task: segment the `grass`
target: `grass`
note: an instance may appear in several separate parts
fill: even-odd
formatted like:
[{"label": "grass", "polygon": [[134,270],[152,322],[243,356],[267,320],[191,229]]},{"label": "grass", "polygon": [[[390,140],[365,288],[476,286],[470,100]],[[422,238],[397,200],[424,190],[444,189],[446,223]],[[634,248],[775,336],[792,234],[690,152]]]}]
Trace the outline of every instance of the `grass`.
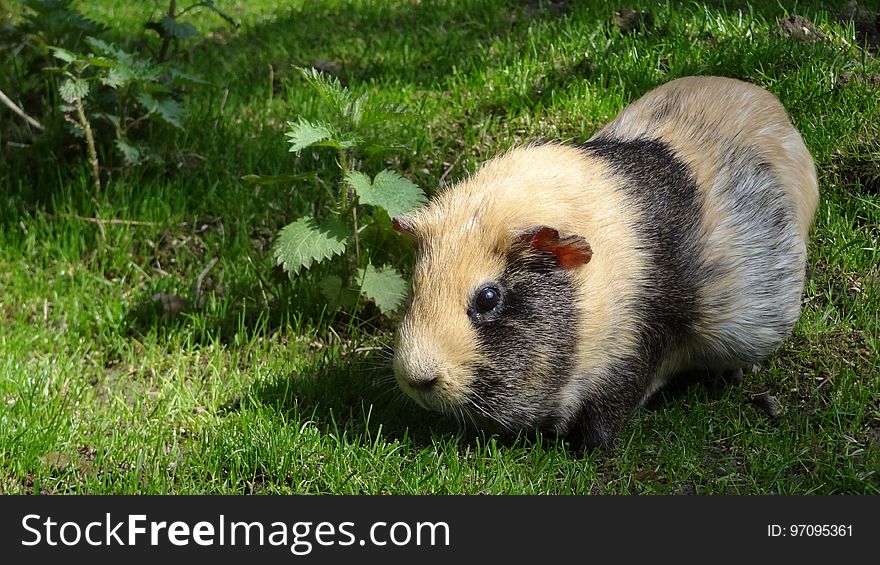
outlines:
[{"label": "grass", "polygon": [[[685,2],[650,5],[654,24],[640,33],[622,34],[613,26],[613,7],[586,2],[371,2],[217,2],[243,23],[236,31],[206,12],[193,20],[206,34],[179,56],[185,67],[211,83],[189,96],[179,155],[162,170],[115,174],[94,203],[85,159],[4,146],[0,171],[0,493],[768,493],[793,494],[880,493],[880,188],[880,119],[879,60],[859,47],[853,27],[837,22],[838,6],[806,1],[786,13],[777,2]],[[687,383],[665,392],[635,414],[613,448],[576,457],[553,435],[502,439],[459,427],[404,401],[389,379],[387,351],[393,325],[383,319],[335,320],[324,312],[314,286],[304,279],[289,283],[275,277],[268,247],[280,226],[320,203],[321,188],[307,182],[255,188],[240,181],[242,174],[286,174],[330,166],[307,155],[295,160],[282,136],[285,120],[316,112],[317,101],[291,67],[330,61],[350,89],[409,107],[414,116],[391,133],[410,146],[388,161],[429,192],[474,170],[482,160],[515,144],[534,139],[583,140],[636,97],[666,80],[689,74],[720,74],[758,82],[779,96],[818,162],[822,199],[810,246],[810,270],[803,315],[790,340],[741,385],[718,390]],[[101,1],[78,4],[122,41],[143,39],[152,4]],[[203,279],[204,306],[165,317],[152,300],[155,294],[192,298],[198,276],[214,257],[219,262]],[[791,12],[804,15],[828,38],[804,43],[777,33],[777,20]],[[783,412],[772,420],[750,399],[764,391],[776,397]],[[139,222],[96,225],[94,216]]]}]

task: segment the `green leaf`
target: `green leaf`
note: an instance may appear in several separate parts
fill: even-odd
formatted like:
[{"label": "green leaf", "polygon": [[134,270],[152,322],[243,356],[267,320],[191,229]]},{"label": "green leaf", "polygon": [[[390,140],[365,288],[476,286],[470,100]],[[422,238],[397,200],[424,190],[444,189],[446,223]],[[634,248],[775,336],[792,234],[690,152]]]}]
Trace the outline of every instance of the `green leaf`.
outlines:
[{"label": "green leaf", "polygon": [[116,61],[117,65],[121,63],[126,64],[130,62],[133,58],[131,54],[111,43],[106,42],[98,38],[89,36],[84,39],[93,50],[95,55],[105,55]]},{"label": "green leaf", "polygon": [[113,45],[106,42],[100,39],[91,36],[84,39],[94,51],[108,55],[112,55],[118,58],[119,53],[119,49]]},{"label": "green leaf", "polygon": [[362,128],[374,128],[386,122],[399,122],[411,117],[404,105],[395,106],[387,105],[371,104],[366,109],[359,125]]},{"label": "green leaf", "polygon": [[297,67],[300,72],[309,84],[339,117],[347,117],[351,109],[351,97],[349,91],[341,85],[339,79],[313,68],[305,68]]},{"label": "green leaf", "polygon": [[335,310],[342,308],[353,308],[357,305],[359,294],[356,290],[344,286],[343,281],[338,275],[329,274],[318,280],[318,286],[331,308]]},{"label": "green leaf", "polygon": [[385,143],[379,143],[373,140],[366,140],[362,149],[364,154],[371,157],[379,156],[386,153],[398,151],[407,147],[405,144]]},{"label": "green leaf", "polygon": [[136,97],[137,101],[143,106],[148,113],[153,113],[157,111],[158,101],[150,93],[146,92],[139,92]]},{"label": "green leaf", "polygon": [[146,92],[140,92],[136,98],[149,114],[155,114],[171,125],[179,129],[183,129],[180,121],[183,111],[183,106],[179,102],[172,98],[168,97],[157,98]]},{"label": "green leaf", "polygon": [[119,88],[124,86],[134,78],[129,68],[125,66],[114,66],[108,73],[106,77],[102,78],[101,82],[113,88]]},{"label": "green leaf", "polygon": [[88,63],[94,66],[102,68],[113,68],[115,63],[106,57],[100,56],[91,56],[87,58]]},{"label": "green leaf", "polygon": [[183,105],[175,99],[167,97],[159,99],[157,106],[157,113],[169,124],[179,129],[183,129],[181,122],[181,118],[183,113]]},{"label": "green leaf", "polygon": [[199,31],[191,24],[187,22],[180,22],[170,16],[166,15],[160,22],[161,27],[169,34],[176,39],[182,41],[199,35]]},{"label": "green leaf", "polygon": [[[135,80],[148,83],[155,83],[160,79],[162,72],[160,68],[152,64],[148,61],[133,59],[126,61],[120,60],[119,66],[126,66],[131,73]],[[156,88],[161,85],[156,84],[150,84],[149,87]]]},{"label": "green leaf", "polygon": [[175,68],[170,68],[168,73],[172,81],[177,82],[206,85],[210,83],[192,74],[183,72]]},{"label": "green leaf", "polygon": [[85,98],[89,92],[89,85],[87,81],[77,78],[68,78],[62,82],[59,88],[59,92],[63,100],[71,104],[75,102],[76,100]]},{"label": "green leaf", "polygon": [[348,148],[353,147],[357,145],[357,140],[351,139],[329,139],[329,140],[317,142],[312,145],[322,147],[330,147],[338,149],[343,148]]},{"label": "green leaf", "polygon": [[319,263],[336,255],[342,254],[345,250],[349,234],[348,230],[335,216],[330,216],[321,225],[312,217],[303,217],[286,226],[281,230],[275,243],[273,253],[276,259],[276,264],[282,265],[289,274],[297,274],[301,268],[310,268],[313,263]]},{"label": "green leaf", "polygon": [[399,273],[393,268],[376,269],[370,264],[364,269],[359,269],[358,276],[361,281],[361,292],[376,304],[383,313],[387,315],[396,311],[406,298],[407,283]]},{"label": "green leaf", "polygon": [[59,47],[51,47],[54,56],[59,59],[65,62],[70,63],[78,60],[78,56],[70,51],[66,49]]},{"label": "green leaf", "polygon": [[418,186],[395,172],[389,170],[385,170],[378,173],[372,183],[364,173],[357,171],[350,171],[346,176],[346,180],[357,193],[360,203],[369,205],[378,206],[386,210],[391,217],[401,215],[423,204],[427,201],[425,194]]},{"label": "green leaf", "polygon": [[366,106],[367,98],[367,94],[364,94],[348,101],[345,105],[343,112],[344,117],[349,120],[353,127],[357,128],[360,124],[364,113],[364,107]]},{"label": "green leaf", "polygon": [[128,165],[133,165],[139,163],[142,158],[142,154],[141,149],[129,143],[122,138],[117,138],[115,141],[116,148],[122,153],[125,160]]},{"label": "green leaf", "polygon": [[361,199],[361,203],[369,204],[369,202],[364,201],[365,194],[368,199],[372,189],[372,182],[367,174],[360,171],[350,171],[345,175],[345,180],[355,191]]},{"label": "green leaf", "polygon": [[114,143],[123,156],[127,165],[131,166],[150,161],[157,164],[163,164],[163,158],[146,144],[134,144],[123,138],[117,138]]},{"label": "green leaf", "polygon": [[332,140],[333,134],[329,128],[325,125],[317,123],[312,123],[307,120],[300,118],[296,123],[292,122],[288,122],[289,131],[285,134],[291,146],[290,151],[298,153],[303,149],[320,142],[326,142]]},{"label": "green leaf", "polygon": [[[24,0],[20,3],[30,9],[22,11],[21,16],[29,25],[26,31],[33,29],[39,30],[40,35],[46,35],[74,37],[82,33],[96,33],[106,30],[103,26],[81,15],[76,8],[70,8],[71,0]],[[10,9],[6,9],[7,14]]]}]

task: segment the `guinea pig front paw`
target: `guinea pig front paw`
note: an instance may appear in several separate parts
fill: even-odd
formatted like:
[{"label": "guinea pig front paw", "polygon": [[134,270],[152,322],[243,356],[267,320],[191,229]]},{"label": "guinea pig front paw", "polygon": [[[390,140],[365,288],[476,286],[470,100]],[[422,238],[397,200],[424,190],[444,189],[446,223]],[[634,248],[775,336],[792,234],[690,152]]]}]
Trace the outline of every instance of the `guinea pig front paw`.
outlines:
[{"label": "guinea pig front paw", "polygon": [[714,396],[721,395],[730,385],[739,386],[744,382],[744,368],[737,368],[735,369],[722,369],[710,370],[706,373],[708,378],[704,381],[709,392]]},{"label": "guinea pig front paw", "polygon": [[582,414],[578,421],[568,431],[565,436],[575,456],[579,456],[597,449],[610,447],[617,436],[620,424],[613,424],[604,418],[594,415]]}]

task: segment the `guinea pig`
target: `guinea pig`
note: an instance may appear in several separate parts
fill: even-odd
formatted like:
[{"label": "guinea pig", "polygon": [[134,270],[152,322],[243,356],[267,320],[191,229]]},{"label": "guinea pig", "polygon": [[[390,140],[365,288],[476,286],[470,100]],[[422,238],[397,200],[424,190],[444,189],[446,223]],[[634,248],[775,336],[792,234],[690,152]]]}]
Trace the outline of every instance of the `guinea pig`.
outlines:
[{"label": "guinea pig", "polygon": [[725,77],[688,77],[667,82],[637,100],[583,144],[542,143],[516,148],[488,161],[471,177],[442,191],[424,207],[392,220],[396,229],[413,237],[417,247],[410,300],[395,335],[393,369],[400,388],[422,406],[501,432],[540,428],[557,431],[581,449],[611,444],[636,408],[674,376],[693,371],[728,377],[769,357],[790,332],[800,315],[809,233],[818,203],[816,169],[811,155],[776,97],[760,87]]}]

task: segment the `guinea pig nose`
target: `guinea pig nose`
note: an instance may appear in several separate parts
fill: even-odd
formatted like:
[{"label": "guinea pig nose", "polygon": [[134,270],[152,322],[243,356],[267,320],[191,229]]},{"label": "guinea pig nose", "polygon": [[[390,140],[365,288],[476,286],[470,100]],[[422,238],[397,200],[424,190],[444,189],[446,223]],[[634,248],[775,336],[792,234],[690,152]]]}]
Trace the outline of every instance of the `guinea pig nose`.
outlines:
[{"label": "guinea pig nose", "polygon": [[430,391],[436,385],[438,378],[436,373],[427,371],[420,371],[409,375],[407,379],[408,384],[414,389],[426,392]]}]

